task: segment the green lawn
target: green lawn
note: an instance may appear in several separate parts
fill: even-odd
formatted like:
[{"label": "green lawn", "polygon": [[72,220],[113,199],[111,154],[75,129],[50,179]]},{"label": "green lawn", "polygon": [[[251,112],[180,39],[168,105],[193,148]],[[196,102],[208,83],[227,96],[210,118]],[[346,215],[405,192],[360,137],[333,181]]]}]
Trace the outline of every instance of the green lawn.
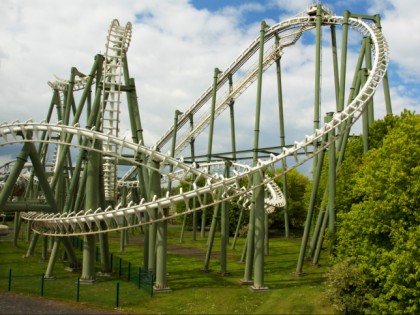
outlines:
[{"label": "green lawn", "polygon": [[[143,290],[138,289],[134,283],[118,278],[117,274],[111,277],[102,277],[94,284],[80,286],[80,304],[92,305],[111,309],[115,308],[117,281],[120,286],[120,294],[119,298],[120,310],[132,313],[203,314],[241,314],[245,313],[266,314],[332,314],[335,310],[325,302],[322,296],[323,287],[323,277],[326,267],[312,267],[309,263],[304,266],[305,276],[298,277],[292,274],[295,269],[301,240],[297,238],[287,239],[278,237],[270,239],[270,255],[265,257],[265,284],[271,290],[267,292],[252,292],[248,286],[242,286],[238,283],[243,276],[244,264],[239,262],[244,239],[239,239],[235,251],[228,249],[228,276],[219,276],[220,264],[217,258],[213,258],[210,263],[211,272],[201,272],[205,261],[196,253],[205,253],[206,241],[198,236],[198,241],[192,241],[190,232],[186,233],[183,244],[179,243],[179,227],[170,227],[168,246],[173,245],[194,249],[195,257],[186,254],[180,255],[176,249],[168,252],[168,285],[173,291],[168,293],[155,293],[152,298]],[[27,246],[23,235],[19,241],[19,248],[14,248],[9,240],[0,239],[0,290],[8,291],[8,271],[12,269],[11,291],[39,296],[41,291],[41,275],[45,270],[47,263],[39,261],[41,241],[39,242],[35,257],[30,259],[23,259]],[[79,273],[71,273],[64,270],[65,264],[58,261],[55,268],[55,280],[44,281],[44,298],[63,300],[76,304],[76,284]],[[118,256],[134,265],[141,265],[142,257],[142,248],[138,245],[139,233],[134,236],[130,236],[130,242],[124,253],[119,253],[119,244],[111,240],[111,250],[114,254],[114,264],[117,264]],[[215,239],[213,252],[217,257],[220,250],[219,239]],[[321,262],[327,264],[328,259],[325,254]],[[115,233],[110,238],[117,239],[119,234]]]}]

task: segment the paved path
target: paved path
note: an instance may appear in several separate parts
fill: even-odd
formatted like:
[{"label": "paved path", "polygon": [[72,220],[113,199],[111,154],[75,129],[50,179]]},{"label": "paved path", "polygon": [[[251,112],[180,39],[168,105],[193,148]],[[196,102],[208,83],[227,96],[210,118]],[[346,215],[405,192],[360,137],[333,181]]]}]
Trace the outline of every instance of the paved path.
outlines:
[{"label": "paved path", "polygon": [[84,306],[84,304],[68,303],[36,297],[4,292],[0,292],[0,314],[122,314],[122,312],[109,310],[99,309]]}]

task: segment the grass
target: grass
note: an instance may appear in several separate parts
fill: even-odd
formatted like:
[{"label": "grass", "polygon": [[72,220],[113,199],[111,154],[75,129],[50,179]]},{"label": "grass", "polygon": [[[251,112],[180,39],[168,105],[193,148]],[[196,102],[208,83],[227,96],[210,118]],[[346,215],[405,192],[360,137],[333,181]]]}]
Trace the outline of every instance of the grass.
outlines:
[{"label": "grass", "polygon": [[[210,262],[211,272],[201,272],[205,260],[196,254],[205,252],[207,247],[206,240],[199,238],[195,241],[191,241],[191,234],[187,232],[183,244],[179,243],[179,228],[173,226],[169,231],[168,246],[175,245],[193,249],[196,256],[178,254],[169,250],[167,267],[168,277],[168,285],[173,291],[169,293],[156,293],[152,298],[143,290],[139,290],[136,285],[114,275],[110,277],[102,277],[94,285],[81,285],[80,290],[80,304],[108,309],[115,309],[116,283],[120,282],[119,310],[131,313],[152,314],[242,314],[246,313],[265,314],[331,314],[336,311],[322,299],[323,286],[323,274],[326,270],[327,258],[323,257],[321,262],[324,266],[316,268],[307,263],[304,267],[305,276],[298,277],[292,274],[296,267],[300,244],[300,238],[287,239],[278,237],[270,239],[270,255],[265,257],[265,270],[264,281],[271,291],[254,293],[246,286],[241,286],[239,282],[244,272],[244,264],[239,262],[244,240],[239,238],[235,252],[228,248],[228,260],[227,267],[229,274],[225,276],[219,276],[220,264],[218,258],[212,258]],[[8,270],[12,268],[12,292],[39,296],[41,291],[41,275],[45,270],[48,263],[39,261],[41,251],[39,242],[34,258],[26,259],[21,258],[26,253],[27,245],[22,235],[18,248],[14,248],[9,240],[0,240],[0,290],[7,291],[8,283]],[[76,303],[76,282],[80,274],[64,271],[64,262],[57,262],[54,270],[55,280],[44,281],[44,298]],[[142,248],[134,240],[140,236],[136,236],[130,236],[130,242],[124,253],[119,253],[119,243],[113,240],[119,237],[117,233],[110,235],[110,251],[135,265],[142,265]],[[220,240],[215,239],[213,251],[216,257],[220,254]]]}]

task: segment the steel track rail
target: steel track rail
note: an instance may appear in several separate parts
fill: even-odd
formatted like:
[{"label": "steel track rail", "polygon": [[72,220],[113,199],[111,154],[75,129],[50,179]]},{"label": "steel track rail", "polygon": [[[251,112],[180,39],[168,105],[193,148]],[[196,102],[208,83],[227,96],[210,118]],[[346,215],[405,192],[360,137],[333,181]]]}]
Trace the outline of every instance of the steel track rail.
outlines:
[{"label": "steel track rail", "polygon": [[[115,144],[122,150],[118,152],[109,154],[117,154],[124,149],[132,152],[145,154],[152,160],[160,162],[161,166],[158,171],[162,173],[164,167],[171,164],[176,171],[182,168],[189,177],[195,176],[196,180],[192,185],[194,189],[172,196],[168,195],[162,198],[154,197],[152,201],[147,202],[143,200],[138,204],[130,204],[126,207],[119,206],[114,209],[98,209],[80,210],[79,212],[46,214],[32,213],[21,214],[24,218],[33,221],[33,228],[36,232],[48,235],[59,236],[94,234],[125,229],[168,219],[203,209],[210,206],[221,202],[238,198],[243,199],[249,192],[258,187],[252,183],[252,175],[258,172],[263,174],[266,169],[274,169],[275,164],[289,157],[293,157],[293,163],[284,171],[286,172],[300,165],[328,147],[330,143],[343,134],[361,115],[386,72],[389,60],[389,53],[387,43],[381,32],[375,25],[367,23],[361,20],[350,18],[349,25],[364,36],[369,36],[372,41],[373,65],[365,83],[351,103],[341,113],[335,113],[331,121],[300,142],[296,142],[292,148],[284,148],[280,154],[271,156],[269,160],[259,160],[258,164],[247,171],[228,178],[218,175],[211,175],[201,172],[190,165],[151,149],[135,143],[93,131],[76,127],[27,122],[4,123],[0,125],[0,146],[31,141],[35,142],[44,140],[38,138],[41,131],[67,133],[90,139],[93,144],[97,139],[108,145]],[[169,215],[163,210],[179,203],[183,203],[186,210],[181,213],[176,213]],[[143,214],[149,213],[156,208],[160,214],[158,219],[145,221]],[[323,23],[337,24],[342,22],[343,17],[331,16]],[[134,215],[138,220],[123,227],[121,218],[127,219]],[[197,201],[198,207],[190,209],[190,202],[194,197]],[[197,187],[197,181],[202,178],[206,179],[204,187]],[[204,203],[204,197],[207,193],[213,197],[210,203]],[[239,189],[241,180],[247,178],[248,185]],[[326,137],[333,129],[337,132],[335,137]],[[273,180],[264,178],[260,186],[264,185]],[[284,173],[276,173],[273,178],[281,177]],[[95,150],[92,145],[83,149]],[[25,137],[32,132],[32,140]],[[296,18],[296,23],[300,23],[302,18]],[[291,26],[294,20],[292,19],[287,21]],[[140,162],[130,161],[138,166]],[[276,25],[271,30],[275,31]],[[65,144],[77,146],[77,144]],[[100,224],[105,221],[105,225]]]},{"label": "steel track rail", "polygon": [[[105,55],[105,61],[103,67],[102,90],[101,108],[102,132],[118,137],[119,133],[120,108],[121,100],[121,87],[123,72],[123,56],[127,51],[130,43],[132,31],[131,23],[128,23],[124,26],[120,26],[118,20],[114,19],[111,24],[108,32]],[[117,158],[106,154],[103,158],[104,182],[105,200],[109,200],[113,201],[116,197],[117,166]],[[103,147],[104,152],[116,152],[119,147],[112,145]]]}]

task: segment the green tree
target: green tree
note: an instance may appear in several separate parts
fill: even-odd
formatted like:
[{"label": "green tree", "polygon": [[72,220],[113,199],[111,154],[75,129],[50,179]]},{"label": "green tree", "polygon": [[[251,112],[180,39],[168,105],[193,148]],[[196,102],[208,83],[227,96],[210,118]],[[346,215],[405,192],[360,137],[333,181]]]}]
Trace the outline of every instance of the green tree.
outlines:
[{"label": "green tree", "polygon": [[[286,200],[288,207],[288,211],[291,228],[298,229],[302,228],[306,219],[307,207],[307,198],[305,197],[308,191],[310,184],[309,178],[295,169],[293,169],[287,173],[286,181],[287,183],[287,193]],[[270,215],[270,228],[282,229],[284,226],[284,210],[280,211],[279,209]],[[278,186],[283,190],[283,176],[280,176],[275,180]],[[277,169],[275,173],[280,173],[282,169]]]},{"label": "green tree", "polygon": [[[337,218],[337,232],[336,263],[346,262],[360,274],[359,280],[344,288],[337,287],[336,296],[342,296],[342,300],[355,310],[371,313],[415,313],[420,311],[418,304],[420,300],[420,208],[420,116],[406,111],[398,118],[390,118],[373,125],[372,134],[376,138],[371,142],[374,147],[361,157],[357,169],[347,177],[343,177],[338,181],[347,181],[352,184],[337,194],[338,201],[345,190],[349,191],[347,201],[353,205],[340,205],[344,211],[339,212]],[[357,303],[352,303],[354,295],[358,296]],[[334,287],[333,282],[331,277],[328,283]],[[380,133],[385,134],[380,141]]]}]

